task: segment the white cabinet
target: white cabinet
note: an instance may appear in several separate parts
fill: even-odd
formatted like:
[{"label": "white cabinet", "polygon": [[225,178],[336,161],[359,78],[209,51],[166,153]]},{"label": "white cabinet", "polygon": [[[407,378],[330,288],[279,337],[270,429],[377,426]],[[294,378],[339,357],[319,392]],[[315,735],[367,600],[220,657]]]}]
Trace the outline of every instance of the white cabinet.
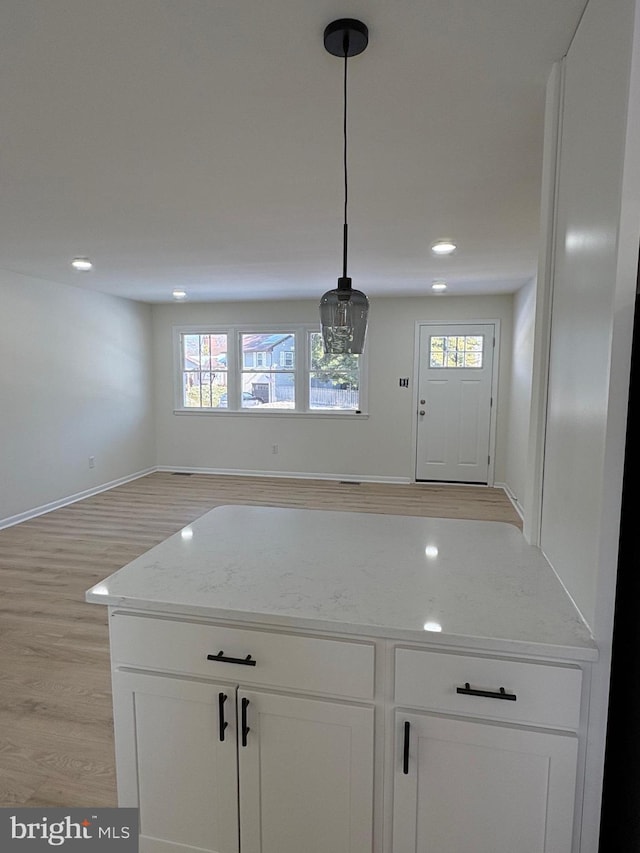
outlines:
[{"label": "white cabinet", "polygon": [[312,699],[239,690],[238,697],[241,718],[243,702],[248,702],[245,713],[249,731],[243,744],[241,726],[239,758],[241,849],[243,853],[372,853],[373,709]]},{"label": "white cabinet", "polygon": [[[419,708],[439,712],[575,731],[579,725],[582,681],[582,670],[576,666],[541,663],[475,655],[398,648],[395,653],[395,701],[397,705]],[[506,699],[500,699],[499,688],[504,688]],[[498,697],[481,694],[498,692]],[[469,691],[463,687],[466,683],[470,684]]]},{"label": "white cabinet", "polygon": [[[373,648],[364,644],[230,629],[202,624],[123,616],[112,622],[113,687],[119,805],[140,807],[140,853],[324,853],[371,853],[373,830],[374,705],[282,692],[282,682],[295,687],[297,668],[301,681],[328,684],[344,693],[373,691]],[[229,671],[229,681],[212,681],[196,675],[180,676],[178,668],[215,676]],[[365,670],[346,678],[344,657],[364,664]],[[269,691],[261,685],[272,677],[279,692]],[[248,647],[255,665],[246,664]]]},{"label": "white cabinet", "polygon": [[[114,714],[118,795],[119,805],[140,808],[140,853],[193,853],[194,848],[209,853],[238,853],[238,809],[235,689],[230,685],[205,683],[115,670],[113,676]],[[220,740],[220,696],[224,696],[225,716],[228,724]]]},{"label": "white cabinet", "polygon": [[572,849],[573,821],[576,779],[579,714],[582,672],[578,667],[410,649],[395,649],[395,703],[424,711],[397,709],[395,715],[393,853],[569,853]]},{"label": "white cabinet", "polygon": [[396,715],[396,759],[395,764],[393,853],[561,853],[570,853],[572,839],[577,743],[575,736],[425,714],[404,714],[398,711]]},{"label": "white cabinet", "polygon": [[136,613],[111,612],[111,641],[119,805],[140,807],[141,853],[571,853],[583,669],[570,663],[526,660],[391,641],[330,637]]},{"label": "white cabinet", "polygon": [[[372,643],[312,637],[301,635],[224,626],[203,622],[136,615],[118,612],[110,618],[111,657],[113,665],[168,672],[212,679],[221,678],[255,686],[339,696],[357,700],[372,700],[374,695],[374,647]],[[235,658],[239,663],[229,662]]]}]

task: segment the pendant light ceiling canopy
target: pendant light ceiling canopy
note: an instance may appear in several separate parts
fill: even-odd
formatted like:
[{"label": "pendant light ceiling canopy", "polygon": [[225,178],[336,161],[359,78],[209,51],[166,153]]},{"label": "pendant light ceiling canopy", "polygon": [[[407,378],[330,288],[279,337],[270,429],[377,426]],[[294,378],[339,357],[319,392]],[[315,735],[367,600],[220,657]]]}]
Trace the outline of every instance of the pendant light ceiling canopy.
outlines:
[{"label": "pendant light ceiling canopy", "polygon": [[347,274],[348,234],[347,212],[348,198],[347,157],[347,69],[348,59],[363,52],[368,45],[368,28],[361,22],[354,19],[339,19],[329,24],[324,31],[324,44],[327,51],[333,55],[344,59],[344,95],[343,126],[344,156],[343,160],[344,176],[343,268],[342,276],[338,278],[338,287],[325,293],[320,301],[320,319],[325,353],[333,354],[359,354],[363,352],[365,341],[369,303],[365,294],[352,288],[352,280]]}]

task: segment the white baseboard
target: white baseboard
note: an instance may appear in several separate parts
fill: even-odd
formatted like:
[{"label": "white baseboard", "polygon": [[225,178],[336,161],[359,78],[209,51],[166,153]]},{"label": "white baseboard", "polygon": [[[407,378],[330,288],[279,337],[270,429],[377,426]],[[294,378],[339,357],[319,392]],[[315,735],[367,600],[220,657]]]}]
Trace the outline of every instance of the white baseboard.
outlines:
[{"label": "white baseboard", "polygon": [[0,530],[12,526],[39,516],[124,484],[154,472],[158,470],[155,466],[81,492],[65,497],[12,516],[0,520]]},{"label": "white baseboard", "polygon": [[519,503],[517,498],[510,488],[506,483],[495,483],[495,488],[501,488],[505,493],[509,499],[522,521],[524,522],[524,516],[522,508]]},{"label": "white baseboard", "polygon": [[[397,484],[410,484],[414,482],[410,477],[392,477],[375,475],[331,474],[311,472],[272,471],[237,469],[225,469],[177,466],[154,466],[149,468],[57,500],[0,520],[0,530],[7,528],[132,481],[156,472],[215,475],[286,478],[348,482],[363,482]],[[503,489],[519,516],[524,520],[522,510],[515,496],[505,483],[495,483],[495,487]]]},{"label": "white baseboard", "polygon": [[225,469],[179,466],[158,466],[155,470],[160,472],[175,473],[241,476],[328,480],[332,481],[381,483],[398,484],[407,484],[411,482],[410,478],[396,477],[388,477],[373,475],[345,474],[332,474],[308,472],[274,471],[238,469]]}]

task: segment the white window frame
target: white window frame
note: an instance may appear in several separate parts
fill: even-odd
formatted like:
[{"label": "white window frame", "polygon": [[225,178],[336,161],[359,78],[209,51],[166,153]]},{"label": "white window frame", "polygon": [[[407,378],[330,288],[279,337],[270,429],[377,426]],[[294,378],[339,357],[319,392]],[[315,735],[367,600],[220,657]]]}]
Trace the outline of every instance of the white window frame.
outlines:
[{"label": "white window frame", "polygon": [[[368,417],[368,358],[366,350],[360,357],[359,394],[359,410],[309,408],[310,348],[310,333],[321,331],[318,324],[291,323],[286,325],[280,324],[241,325],[237,324],[210,324],[173,326],[174,392],[174,413],[182,415],[206,416],[281,417],[310,417],[315,418]],[[281,332],[289,332],[295,334],[295,360],[294,365],[295,409],[263,409],[259,406],[241,408],[241,378],[244,367],[241,349],[241,334],[276,334]],[[182,365],[181,336],[185,334],[222,334],[228,334],[227,359],[227,408],[201,408],[184,406],[182,398]]]}]

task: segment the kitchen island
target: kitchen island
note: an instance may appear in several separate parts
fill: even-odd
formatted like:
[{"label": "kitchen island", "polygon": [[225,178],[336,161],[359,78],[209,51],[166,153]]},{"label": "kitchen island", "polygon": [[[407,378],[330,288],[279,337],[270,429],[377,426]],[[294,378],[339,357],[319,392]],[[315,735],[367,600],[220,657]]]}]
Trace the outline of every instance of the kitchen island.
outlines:
[{"label": "kitchen island", "polygon": [[186,853],[195,849],[219,853],[414,853],[428,849],[425,840],[444,853],[571,853],[576,802],[579,812],[589,663],[598,657],[591,635],[548,563],[514,526],[505,523],[246,506],[220,506],[87,591],[87,601],[109,605],[119,804],[140,806],[142,853]]}]

